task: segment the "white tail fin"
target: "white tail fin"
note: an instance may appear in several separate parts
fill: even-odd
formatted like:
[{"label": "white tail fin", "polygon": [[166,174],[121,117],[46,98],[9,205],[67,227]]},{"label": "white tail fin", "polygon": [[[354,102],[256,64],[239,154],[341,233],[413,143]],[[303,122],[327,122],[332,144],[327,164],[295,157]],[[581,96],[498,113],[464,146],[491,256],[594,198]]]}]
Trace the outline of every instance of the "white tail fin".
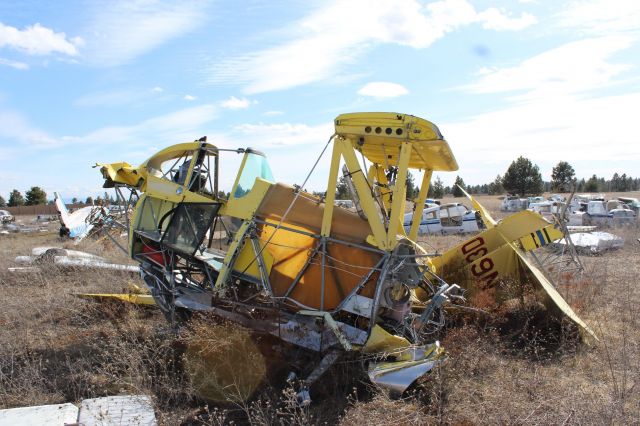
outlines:
[{"label": "white tail fin", "polygon": [[68,224],[69,212],[61,198],[57,192],[54,192],[55,199],[55,203],[57,210],[61,217],[61,222],[64,224]]}]

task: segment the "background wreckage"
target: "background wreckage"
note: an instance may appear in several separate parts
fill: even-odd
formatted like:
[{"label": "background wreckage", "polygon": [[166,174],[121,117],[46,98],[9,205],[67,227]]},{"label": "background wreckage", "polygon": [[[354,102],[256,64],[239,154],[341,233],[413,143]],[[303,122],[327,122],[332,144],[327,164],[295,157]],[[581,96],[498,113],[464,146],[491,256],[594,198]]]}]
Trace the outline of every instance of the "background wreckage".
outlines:
[{"label": "background wreckage", "polygon": [[[422,210],[415,209],[408,233],[404,226],[407,172],[412,168],[425,171],[415,205],[423,207],[433,171],[454,171],[459,167],[447,143],[434,123],[413,116],[391,113],[358,113],[341,115],[335,119],[335,131],[322,152],[333,148],[325,200],[296,187],[275,182],[264,154],[251,149],[221,150],[203,140],[167,147],[136,168],[126,163],[100,164],[106,187],[127,187],[140,194],[130,221],[128,248],[130,256],[140,263],[141,273],[157,305],[171,322],[193,311],[205,311],[258,332],[267,333],[296,346],[321,355],[321,359],[308,374],[298,397],[309,402],[308,387],[345,353],[359,353],[367,362],[370,381],[399,394],[445,358],[443,348],[429,336],[443,325],[444,305],[462,298],[463,288],[472,305],[479,298],[497,305],[512,297],[499,284],[504,280],[532,283],[550,315],[567,316],[588,334],[594,335],[569,307],[544,274],[526,257],[526,253],[563,236],[561,232],[535,212],[522,211],[496,224],[476,202],[488,229],[441,255],[427,254],[416,242]],[[219,170],[225,165],[225,155],[242,154],[242,162],[228,198],[218,191]],[[339,172],[347,177],[357,212],[334,206],[335,189]]]}]

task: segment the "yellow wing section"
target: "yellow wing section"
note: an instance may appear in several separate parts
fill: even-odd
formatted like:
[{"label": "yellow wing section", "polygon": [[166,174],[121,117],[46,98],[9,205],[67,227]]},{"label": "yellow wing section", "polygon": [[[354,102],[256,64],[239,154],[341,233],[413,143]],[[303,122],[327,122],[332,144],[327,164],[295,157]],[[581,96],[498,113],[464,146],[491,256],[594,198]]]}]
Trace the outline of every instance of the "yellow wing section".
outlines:
[{"label": "yellow wing section", "polygon": [[83,293],[81,294],[74,294],[79,297],[101,300],[117,300],[138,305],[155,305],[154,297],[149,294],[135,294],[131,293],[111,294],[91,294]]},{"label": "yellow wing section", "polygon": [[146,177],[146,173],[142,173],[137,167],[134,167],[125,162],[110,163],[112,164],[102,163],[96,163],[95,167],[100,167],[101,172],[105,181],[105,187],[113,187],[115,183],[127,185],[134,187],[138,187]]},{"label": "yellow wing section", "polygon": [[507,217],[499,222],[495,222],[478,202],[472,199],[473,204],[485,218],[486,223],[493,223],[492,227],[449,250],[439,257],[431,259],[435,272],[448,282],[456,283],[467,289],[470,300],[480,304],[499,304],[514,297],[509,286],[498,286],[500,282],[521,283],[521,272],[529,270],[532,283],[544,297],[584,330],[597,339],[594,333],[576,314],[557,291],[543,273],[526,258],[525,252],[542,246],[563,236],[561,232],[537,213],[525,210]]},{"label": "yellow wing section", "polygon": [[514,249],[519,258],[519,260],[533,275],[537,283],[544,291],[550,299],[557,307],[573,321],[596,340],[599,340],[593,331],[588,326],[572,309],[542,272],[527,259],[522,252]]},{"label": "yellow wing section", "polygon": [[150,306],[155,304],[153,297],[146,288],[141,288],[135,284],[130,283],[128,287],[128,293],[77,293],[73,295],[83,298],[102,300],[117,300],[138,305],[146,305]]},{"label": "yellow wing section", "polygon": [[373,163],[381,165],[396,165],[400,154],[400,147],[405,142],[409,142],[412,147],[408,167],[418,169],[427,169],[435,171],[453,171],[458,170],[458,164],[447,142],[436,125],[429,121],[411,115],[385,112],[351,113],[339,115],[335,120],[336,134],[349,139],[352,143],[355,149],[360,150],[367,159]]}]

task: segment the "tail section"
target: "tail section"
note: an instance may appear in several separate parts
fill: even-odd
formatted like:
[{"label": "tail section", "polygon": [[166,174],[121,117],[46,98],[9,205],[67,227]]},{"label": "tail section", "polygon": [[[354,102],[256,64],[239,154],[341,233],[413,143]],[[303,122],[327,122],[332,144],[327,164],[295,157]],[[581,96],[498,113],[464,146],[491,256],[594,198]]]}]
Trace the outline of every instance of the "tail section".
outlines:
[{"label": "tail section", "polygon": [[54,197],[55,204],[57,211],[60,216],[61,223],[66,226],[67,223],[69,223],[69,216],[70,214],[66,206],[61,198],[57,192],[54,192]]},{"label": "tail section", "polygon": [[489,301],[493,304],[500,304],[513,296],[497,284],[504,282],[522,283],[522,273],[526,274],[535,287],[542,291],[548,306],[553,305],[561,311],[590,335],[597,339],[594,333],[577,315],[565,301],[542,271],[532,264],[526,257],[525,253],[563,237],[562,233],[537,213],[530,211],[522,211],[497,222],[491,218],[484,208],[476,201],[472,199],[474,206],[485,218],[488,229],[431,260],[437,274],[448,282],[457,283],[468,291],[470,299]]}]

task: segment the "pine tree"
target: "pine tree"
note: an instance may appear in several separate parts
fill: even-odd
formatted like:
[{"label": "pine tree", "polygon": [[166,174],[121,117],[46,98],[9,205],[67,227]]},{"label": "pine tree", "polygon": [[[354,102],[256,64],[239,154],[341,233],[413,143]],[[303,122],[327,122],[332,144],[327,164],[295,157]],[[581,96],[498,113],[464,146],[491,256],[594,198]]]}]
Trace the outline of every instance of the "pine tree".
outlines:
[{"label": "pine tree", "polygon": [[460,176],[456,176],[455,182],[453,188],[452,187],[453,196],[456,197],[463,197],[464,195],[463,191],[460,189],[465,187],[464,181],[463,180]]},{"label": "pine tree", "polygon": [[497,175],[495,180],[490,184],[488,186],[488,193],[491,195],[498,195],[504,193],[504,189],[501,176]]},{"label": "pine tree", "polygon": [[25,205],[39,205],[47,203],[47,196],[46,192],[39,187],[35,186],[26,192],[26,200]]},{"label": "pine tree", "polygon": [[564,161],[560,161],[552,170],[552,179],[551,186],[553,190],[560,191],[569,191],[571,182],[575,179],[575,170],[568,162]]},{"label": "pine tree", "polygon": [[597,192],[599,189],[598,179],[596,175],[594,174],[586,183],[584,189],[587,192]]},{"label": "pine tree", "polygon": [[430,186],[428,194],[429,198],[440,199],[444,197],[445,189],[443,185],[443,183],[439,176],[435,178],[434,184]]},{"label": "pine tree", "polygon": [[521,155],[517,160],[513,161],[506,172],[502,180],[504,188],[511,194],[516,194],[523,197],[526,195],[539,195],[543,190],[543,181],[538,166],[533,164],[530,160]]},{"label": "pine tree", "polygon": [[14,189],[10,194],[8,204],[9,207],[18,206],[24,205],[25,201],[22,195],[18,190]]},{"label": "pine tree", "polygon": [[406,199],[408,200],[412,200],[417,196],[418,190],[418,189],[415,184],[415,180],[414,177],[410,171],[408,171],[406,181]]}]

